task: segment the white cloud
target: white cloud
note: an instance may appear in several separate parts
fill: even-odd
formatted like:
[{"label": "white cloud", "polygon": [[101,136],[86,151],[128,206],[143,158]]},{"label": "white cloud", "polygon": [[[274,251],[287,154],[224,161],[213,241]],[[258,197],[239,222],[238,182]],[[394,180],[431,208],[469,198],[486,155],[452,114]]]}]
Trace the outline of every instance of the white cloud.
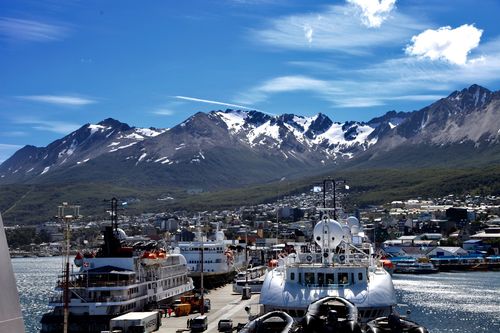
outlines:
[{"label": "white cloud", "polygon": [[303,26],[304,32],[305,37],[309,44],[312,43],[313,39],[313,37],[314,29],[308,24],[307,24]]},{"label": "white cloud", "polygon": [[175,114],[176,113],[172,110],[163,108],[164,109],[158,109],[152,112],[153,114],[163,116],[170,116]]},{"label": "white cloud", "polygon": [[417,35],[412,37],[411,44],[407,46],[405,50],[408,55],[415,56],[422,58],[427,58],[431,60],[444,60],[456,65],[466,65],[467,58],[472,49],[476,48],[479,44],[483,30],[477,28],[472,25],[465,24],[454,29],[448,26],[442,27],[436,30],[429,29]]},{"label": "white cloud", "polygon": [[383,22],[387,19],[390,13],[395,6],[396,0],[346,0],[350,3],[357,7],[361,12],[361,19],[364,25],[371,28],[379,28]]},{"label": "white cloud", "polygon": [[329,85],[327,81],[316,79],[310,77],[297,75],[299,76],[284,76],[275,78],[267,81],[257,88],[256,90],[261,92],[270,93],[274,93],[296,91],[320,91],[333,89]]},{"label": "white cloud", "polygon": [[375,47],[386,47],[403,44],[413,35],[429,26],[426,20],[415,15],[410,16],[397,12],[393,12],[380,29],[371,29],[359,23],[359,21],[353,18],[359,16],[358,8],[347,4],[343,6],[327,6],[321,11],[313,13],[291,15],[277,18],[269,21],[266,28],[252,31],[252,37],[257,42],[288,49],[332,51],[353,54],[366,54],[369,49]]},{"label": "white cloud", "polygon": [[72,96],[45,95],[31,95],[29,96],[18,96],[18,98],[31,101],[40,102],[51,104],[69,106],[82,106],[96,103],[96,101],[92,99]]},{"label": "white cloud", "polygon": [[192,97],[180,96],[173,96],[178,99],[196,102],[206,103],[210,104],[221,105],[225,106],[232,107],[249,110],[255,110],[260,111],[255,108],[234,104],[216,101],[203,99],[196,98]]},{"label": "white cloud", "polygon": [[65,27],[41,22],[38,21],[22,19],[6,17],[0,17],[0,36],[9,40],[15,40],[32,41],[43,42],[60,40],[67,36],[69,30]]},{"label": "white cloud", "polygon": [[62,134],[68,134],[71,132],[76,130],[82,126],[79,124],[73,123],[60,121],[44,120],[32,118],[18,118],[13,121],[18,124],[23,124],[30,125],[32,129],[43,131],[47,131]]}]

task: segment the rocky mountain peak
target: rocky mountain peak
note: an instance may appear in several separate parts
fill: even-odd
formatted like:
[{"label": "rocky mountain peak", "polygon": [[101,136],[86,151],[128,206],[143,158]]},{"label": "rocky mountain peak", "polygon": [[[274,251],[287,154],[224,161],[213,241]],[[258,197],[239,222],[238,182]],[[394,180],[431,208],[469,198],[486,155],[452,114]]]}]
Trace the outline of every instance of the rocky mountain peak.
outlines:
[{"label": "rocky mountain peak", "polygon": [[459,106],[462,110],[474,108],[481,107],[490,101],[493,94],[490,90],[476,84],[472,84],[469,88],[465,88],[460,91],[455,91],[446,98],[447,101],[452,103],[457,106]]},{"label": "rocky mountain peak", "polygon": [[96,125],[98,125],[106,127],[110,127],[121,131],[126,131],[132,128],[127,124],[112,118],[108,118],[101,121]]},{"label": "rocky mountain peak", "polygon": [[322,134],[332,126],[333,122],[329,117],[321,113],[318,113],[317,115],[310,125],[306,133],[304,134],[309,138],[313,138],[320,134]]}]

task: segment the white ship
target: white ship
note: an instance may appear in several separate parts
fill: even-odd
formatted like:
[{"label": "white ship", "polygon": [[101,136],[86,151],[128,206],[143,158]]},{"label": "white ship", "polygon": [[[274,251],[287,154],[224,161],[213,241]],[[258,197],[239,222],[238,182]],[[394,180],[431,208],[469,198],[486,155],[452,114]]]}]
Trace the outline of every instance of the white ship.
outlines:
[{"label": "white ship", "polygon": [[219,286],[231,281],[238,271],[242,269],[245,265],[245,257],[244,248],[240,246],[227,246],[225,240],[225,236],[222,230],[216,230],[215,241],[208,241],[202,235],[199,229],[195,234],[195,240],[191,242],[179,242],[178,245],[181,253],[186,259],[190,277],[192,277],[196,286],[199,288],[202,269],[203,268],[204,287],[210,288]]},{"label": "white ship", "polygon": [[260,293],[262,286],[264,282],[265,276],[268,270],[266,266],[256,266],[258,267],[253,267],[246,270],[237,274],[233,282],[233,292],[236,293],[243,294],[243,287],[249,287],[252,293]]},{"label": "white ship", "polygon": [[396,305],[396,298],[391,277],[376,261],[371,244],[364,239],[364,233],[360,231],[359,221],[353,217],[349,217],[345,223],[340,223],[332,219],[324,219],[316,224],[313,232],[315,241],[318,247],[313,246],[291,254],[279,260],[278,266],[267,274],[261,291],[260,302],[264,307],[264,312],[278,310],[287,312],[296,317],[302,317],[311,302],[327,296],[340,296],[352,302],[359,310],[361,321],[365,322],[378,317],[390,315],[392,307]]},{"label": "white ship", "polygon": [[[78,271],[70,273],[67,286],[69,315],[68,324],[69,332],[100,332],[108,329],[110,319],[119,315],[133,311],[142,311],[149,308],[154,308],[163,303],[171,301],[194,288],[192,279],[188,277],[187,263],[184,257],[178,253],[168,253],[160,249],[156,249],[154,242],[127,247],[121,245],[124,233],[116,227],[106,227],[104,234],[104,246],[95,254],[78,255],[75,259],[75,265],[79,267]],[[53,311],[42,316],[42,332],[62,332],[64,307],[65,303],[64,292],[66,284],[63,279],[58,281],[56,289],[58,295],[50,298],[49,305],[54,307]]]}]

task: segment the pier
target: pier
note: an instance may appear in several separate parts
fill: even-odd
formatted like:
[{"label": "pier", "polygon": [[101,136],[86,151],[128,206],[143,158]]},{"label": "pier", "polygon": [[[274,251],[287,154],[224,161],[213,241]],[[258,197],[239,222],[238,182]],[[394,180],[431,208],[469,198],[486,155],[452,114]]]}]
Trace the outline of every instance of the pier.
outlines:
[{"label": "pier", "polygon": [[[241,294],[235,294],[232,290],[232,284],[226,284],[225,286],[211,290],[205,297],[210,299],[211,303],[211,310],[206,313],[208,320],[208,329],[204,332],[217,333],[218,323],[220,319],[233,319],[233,328],[239,323],[244,323],[248,322],[248,314],[245,310],[246,306],[250,308],[250,314],[255,315],[259,313],[259,294],[253,294],[249,300],[242,300]],[[190,332],[187,326],[188,319],[195,318],[200,313],[194,313],[187,316],[175,317],[172,312],[172,317],[162,318],[162,325],[158,332],[163,333],[174,333],[183,331]]]}]

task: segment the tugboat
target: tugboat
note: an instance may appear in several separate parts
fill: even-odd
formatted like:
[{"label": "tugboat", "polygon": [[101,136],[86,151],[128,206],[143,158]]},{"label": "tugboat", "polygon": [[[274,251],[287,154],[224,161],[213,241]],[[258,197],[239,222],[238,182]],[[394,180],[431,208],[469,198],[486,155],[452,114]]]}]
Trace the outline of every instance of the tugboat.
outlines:
[{"label": "tugboat", "polygon": [[141,311],[158,307],[162,303],[167,303],[188,292],[194,288],[192,280],[188,276],[188,272],[186,260],[181,254],[169,253],[159,248],[157,242],[149,242],[145,244],[126,245],[126,234],[118,227],[116,211],[116,199],[112,199],[112,225],[104,228],[104,243],[97,253],[87,253],[83,255],[77,255],[74,261],[79,270],[71,273],[67,269],[63,279],[58,281],[56,288],[56,296],[50,298],[49,303],[54,308],[51,312],[44,314],[41,320],[43,333],[62,332],[65,325],[64,331],[75,333],[86,332],[100,332],[107,329],[111,318],[133,311]]}]

